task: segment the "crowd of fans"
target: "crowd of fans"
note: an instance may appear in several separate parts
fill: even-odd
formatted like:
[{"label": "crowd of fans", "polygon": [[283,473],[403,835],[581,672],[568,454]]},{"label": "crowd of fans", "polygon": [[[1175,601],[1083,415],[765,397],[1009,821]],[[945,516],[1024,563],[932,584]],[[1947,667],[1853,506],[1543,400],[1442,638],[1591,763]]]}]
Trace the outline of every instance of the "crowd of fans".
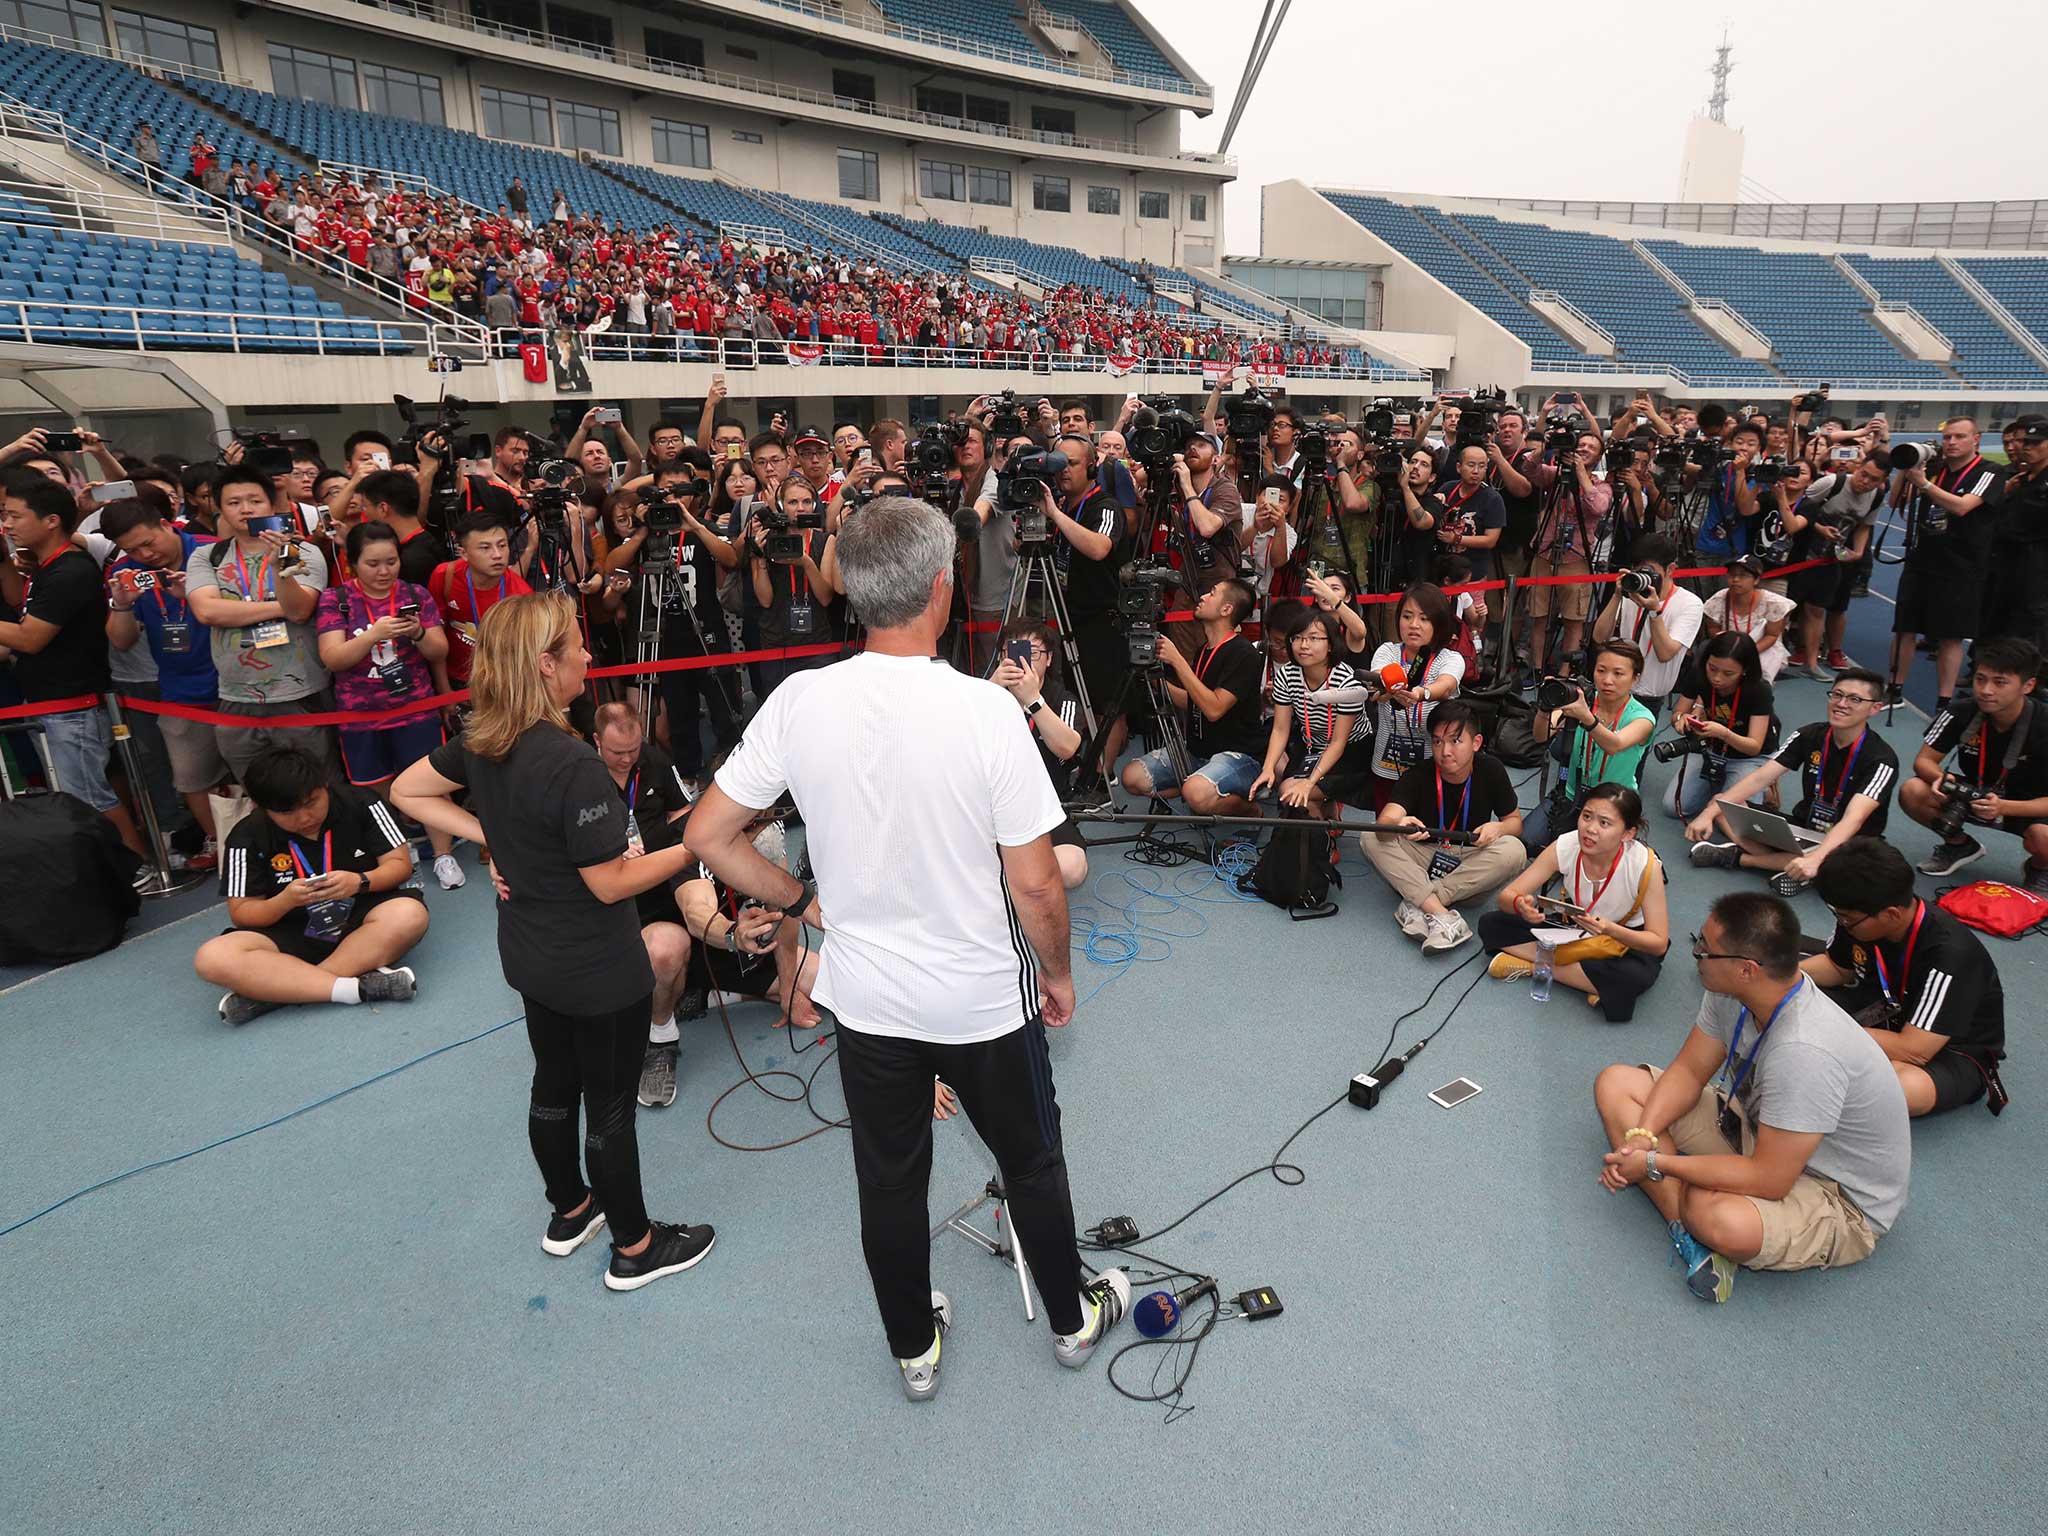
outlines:
[{"label": "crowd of fans", "polygon": [[365,176],[361,184],[315,171],[289,178],[275,168],[222,162],[202,138],[192,146],[195,181],[207,192],[264,220],[298,253],[346,263],[406,288],[418,305],[436,304],[511,338],[566,329],[584,334],[593,355],[688,358],[727,355],[728,345],[766,361],[779,361],[783,343],[824,347],[835,361],[889,362],[900,347],[951,352],[956,362],[1089,359],[1089,365],[1216,361],[1311,376],[1337,370],[1343,356],[1325,344],[1249,334],[1154,295],[1141,304],[1069,283],[1033,299],[960,271],[943,275],[889,266],[870,257],[800,247],[766,248],[752,239],[708,234],[680,220],[641,230],[572,209],[559,188],[541,208],[516,177],[495,212]]},{"label": "crowd of fans", "polygon": [[[1605,431],[1571,397],[1546,401],[1538,433],[1520,410],[1446,402],[1400,420],[1351,425],[1268,400],[1253,432],[1240,398],[1183,417],[1131,398],[1106,428],[1084,402],[985,396],[917,435],[897,420],[748,430],[728,413],[722,376],[694,422],[663,416],[640,445],[617,414],[593,406],[564,443],[507,427],[472,461],[432,430],[402,442],[361,430],[337,445],[236,439],[212,462],[139,461],[86,432],[72,455],[32,431],[0,454],[11,561],[0,574],[0,641],[14,692],[31,705],[108,692],[216,711],[214,723],[133,711],[143,782],[124,785],[98,710],[56,710],[36,722],[54,778],[148,856],[129,803],[146,794],[189,864],[217,867],[234,928],[198,956],[232,1023],[292,1002],[403,1000],[415,984],[402,960],[427,930],[412,838],[385,791],[459,730],[479,637],[499,602],[533,590],[568,595],[582,652],[627,674],[590,679],[568,658],[567,718],[609,769],[635,851],[672,849],[708,772],[764,698],[861,639],[837,564],[839,530],[880,496],[941,505],[960,531],[951,659],[1010,693],[1070,805],[1181,801],[1190,813],[1379,818],[1359,843],[1396,898],[1393,927],[1432,954],[1478,942],[1496,979],[1566,987],[1618,1024],[1657,981],[1674,934],[1642,785],[1653,742],[1671,774],[1656,800],[1696,866],[1756,870],[1773,888],[1720,901],[1692,948],[1711,999],[1699,1030],[1750,1057],[1716,1108],[1704,1046],[1659,1075],[1602,1078],[1612,1188],[1640,1181],[1665,1213],[1696,1293],[1725,1300],[1735,1261],[1787,1268],[1863,1257],[1904,1204],[1903,1118],[2002,1097],[2003,1001],[1988,954],[1952,917],[1913,895],[1913,872],[1884,838],[1892,803],[1938,835],[1920,871],[1945,877],[2013,836],[2017,884],[2048,895],[2048,717],[2033,702],[2043,657],[2042,586],[2015,581],[2048,551],[2048,418],[2021,417],[1993,466],[1966,418],[1946,423],[1938,448],[1895,456],[1883,422],[1818,421],[1810,398],[1778,413],[1666,407],[1642,396]],[[710,985],[767,996],[807,1023],[802,954],[700,870],[636,898],[657,986],[640,1102],[673,1102],[678,1030]],[[1889,677],[1839,654],[1840,626],[1888,503],[1906,531],[1906,581],[1941,580],[1940,603],[1899,598],[1900,646]],[[1946,696],[1909,764],[1874,728],[1921,634],[1975,649],[1966,691],[1942,662]],[[1838,1061],[1849,1095],[1801,1079],[1796,1055],[1764,1055],[1750,1007],[1794,997],[1794,1037]],[[1134,638],[1132,562],[1178,570],[1185,612]],[[1826,953],[1802,960],[1787,898],[1816,886],[1837,923]],[[1519,611],[1487,578],[1595,573],[1620,579],[1561,586]],[[1823,719],[1781,719],[1776,688],[1790,675],[1828,682]],[[446,830],[419,834],[443,889],[467,878]],[[1073,819],[1054,838],[1070,887],[1088,871]],[[1527,803],[1508,761],[1555,765]],[[1726,564],[1726,579],[1681,578],[1693,559]],[[337,729],[295,718],[340,708],[356,718]],[[710,661],[634,679],[636,663]],[[16,782],[40,770],[10,736]]]}]

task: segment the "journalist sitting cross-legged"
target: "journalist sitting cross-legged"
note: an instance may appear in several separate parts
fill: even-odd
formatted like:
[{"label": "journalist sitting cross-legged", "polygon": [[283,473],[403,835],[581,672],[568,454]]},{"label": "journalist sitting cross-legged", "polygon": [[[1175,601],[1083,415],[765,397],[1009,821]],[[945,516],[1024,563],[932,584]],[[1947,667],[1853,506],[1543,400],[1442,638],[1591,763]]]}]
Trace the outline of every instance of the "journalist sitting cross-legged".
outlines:
[{"label": "journalist sitting cross-legged", "polygon": [[[915,1401],[933,1396],[952,1311],[945,1295],[931,1288],[928,1202],[935,1076],[949,1084],[999,1165],[1013,1228],[1041,1292],[1060,1364],[1079,1368],[1126,1310],[1130,1287],[1121,1269],[1083,1281],[1045,1030],[1068,1023],[1074,1008],[1065,891],[1050,835],[1065,817],[1016,701],[994,683],[956,673],[936,655],[953,599],[954,528],[926,503],[889,496],[870,501],[839,535],[836,561],[850,601],[869,627],[865,652],[825,669],[793,675],[771,694],[690,818],[688,843],[711,875],[738,892],[824,932],[814,1000],[834,1017],[860,1203],[863,1249],[903,1391]],[[746,837],[749,821],[788,792],[805,819],[815,886],[762,858]]]}]

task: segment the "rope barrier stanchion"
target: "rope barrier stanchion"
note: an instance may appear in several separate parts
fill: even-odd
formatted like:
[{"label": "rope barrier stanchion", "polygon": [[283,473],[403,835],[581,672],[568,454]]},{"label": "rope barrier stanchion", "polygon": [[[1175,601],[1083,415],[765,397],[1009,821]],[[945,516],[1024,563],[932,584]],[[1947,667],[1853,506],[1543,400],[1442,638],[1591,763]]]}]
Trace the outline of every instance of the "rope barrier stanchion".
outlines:
[{"label": "rope barrier stanchion", "polygon": [[145,898],[162,898],[193,888],[208,877],[201,871],[176,871],[171,868],[164,835],[119,697],[111,692],[102,696],[115,746],[142,819],[154,863],[134,889]]}]

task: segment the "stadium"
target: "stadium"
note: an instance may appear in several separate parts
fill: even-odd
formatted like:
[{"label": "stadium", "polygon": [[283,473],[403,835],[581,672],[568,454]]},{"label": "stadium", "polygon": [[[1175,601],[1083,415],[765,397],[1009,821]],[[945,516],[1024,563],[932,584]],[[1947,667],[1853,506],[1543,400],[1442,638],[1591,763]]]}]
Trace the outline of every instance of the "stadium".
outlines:
[{"label": "stadium", "polygon": [[[1432,452],[1437,495],[1497,412],[1520,417],[1560,506],[1580,432],[1604,442],[1603,505],[1666,461],[1681,541],[1661,565],[1729,626],[1739,556],[1786,611],[1746,654],[1773,654],[1766,763],[1864,670],[1900,786],[2011,639],[2048,643],[2048,527],[2005,520],[1963,578],[1922,559],[1921,466],[1982,526],[1968,477],[1990,465],[2015,508],[2048,413],[2048,200],[1810,203],[1759,197],[1728,109],[1725,45],[1668,202],[1511,199],[1435,190],[1417,157],[1350,177],[1254,179],[1228,147],[1261,62],[1231,92],[1200,76],[1177,6],[1133,0],[122,0],[0,1],[0,470],[57,479],[77,505],[41,556],[8,478],[9,584],[0,584],[0,815],[71,799],[62,830],[0,819],[0,1098],[10,1531],[549,1530],[614,1514],[722,1531],[891,1531],[943,1519],[994,1532],[1138,1517],[1200,1531],[1616,1531],[1676,1519],[1899,1532],[1964,1507],[1986,1533],[2040,1529],[2047,1358],[2027,1300],[2048,1143],[2028,1110],[2048,926],[1997,942],[2014,1115],[1967,1107],[1912,1123],[1912,1206],[1869,1261],[1802,1275],[1743,1271],[1730,1306],[1700,1306],[1640,1199],[1602,1190],[1601,1070],[1671,1061],[1701,1008],[1705,920],[1741,862],[1700,856],[1682,756],[1634,743],[1644,845],[1669,877],[1669,962],[1626,1032],[1566,988],[1540,1009],[1473,945],[1448,956],[1391,938],[1378,857],[1330,834],[1337,920],[1300,928],[1247,891],[1256,848],[1223,828],[1182,830],[1164,862],[1127,859],[1109,817],[1164,806],[1109,756],[1072,901],[1076,1025],[1049,1044],[1078,1225],[1131,1215],[1127,1247],[1084,1229],[1081,1254],[1181,1297],[1182,1323],[1089,1382],[1051,1368],[1008,1257],[940,1222],[931,1262],[959,1315],[935,1412],[899,1401],[866,1290],[834,1048],[714,978],[709,1013],[668,1031],[668,1097],[637,1115],[650,1203],[720,1225],[705,1269],[631,1298],[532,1250],[539,1195],[518,1131],[533,1062],[478,839],[434,842],[378,799],[413,759],[358,774],[346,721],[410,697],[433,730],[471,672],[338,655],[282,597],[256,628],[303,630],[312,669],[367,666],[368,691],[184,698],[171,685],[212,607],[164,622],[164,592],[116,568],[161,526],[184,569],[241,467],[272,462],[340,589],[380,468],[446,564],[413,579],[475,643],[485,612],[463,531],[505,490],[514,576],[576,594],[594,663],[697,793],[788,667],[858,646],[843,598],[814,631],[806,568],[825,612],[832,559],[808,545],[754,583],[744,514],[687,580],[696,671],[675,671],[670,603],[582,560],[532,512],[565,482],[505,485],[507,441],[592,482],[592,528],[685,440],[707,480],[834,446],[833,489],[893,430],[906,490],[970,517],[997,438],[1082,439],[1145,533],[1121,552],[1196,567],[1191,501],[1164,488],[1205,435],[1243,485],[1243,579],[1266,625],[1343,554],[1334,445],[1326,522],[1253,535],[1255,499],[1313,500],[1264,433],[1276,402],[1303,432]],[[345,779],[409,855],[431,923],[395,1008],[370,989],[237,1022],[195,949],[242,922],[218,790],[259,824],[232,749],[188,784],[187,738],[223,710],[339,729]],[[1440,565],[1490,736],[1549,671],[1599,661],[1601,610],[1634,572],[1620,533],[1549,546]],[[1706,484],[1729,463],[1646,435],[1676,417],[1755,432],[1759,460],[1890,476],[1838,605],[1804,597],[1799,572],[1838,559],[1793,533],[1710,547]],[[37,682],[36,574],[82,548],[103,566],[101,685]],[[83,898],[54,872],[98,833],[144,899],[90,945],[20,941]],[[1412,566],[1360,558],[1348,596],[1364,647],[1394,645],[1434,536]],[[982,1191],[997,1163],[962,1120],[936,1127],[931,1219]],[[1901,793],[1889,826],[1930,910],[1966,859]],[[961,596],[955,660],[983,673],[1034,567],[1028,539],[1010,599]],[[2048,859],[1992,826],[1978,874],[2048,897]],[[1821,953],[1842,914],[1812,873],[1777,888]],[[1429,1050],[1367,1115],[1346,1085],[1425,1036]],[[53,721],[107,716],[83,801]],[[1579,775],[1535,737],[1515,788]],[[154,483],[177,513],[92,525]],[[1147,459],[1135,429],[1185,411],[1186,437]],[[628,591],[607,652],[587,621],[607,592]],[[1487,1091],[1454,1111],[1427,1090],[1462,1074]]]}]

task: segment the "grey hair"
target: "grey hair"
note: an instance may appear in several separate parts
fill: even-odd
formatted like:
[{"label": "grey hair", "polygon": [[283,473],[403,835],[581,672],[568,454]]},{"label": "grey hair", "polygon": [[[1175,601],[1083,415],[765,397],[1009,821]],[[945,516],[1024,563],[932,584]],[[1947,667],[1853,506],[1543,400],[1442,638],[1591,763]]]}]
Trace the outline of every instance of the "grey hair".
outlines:
[{"label": "grey hair", "polygon": [[947,518],[927,503],[900,496],[876,497],[846,519],[838,536],[837,557],[851,607],[870,628],[896,629],[909,623],[925,610],[936,577],[951,567],[956,547],[956,533]]}]

